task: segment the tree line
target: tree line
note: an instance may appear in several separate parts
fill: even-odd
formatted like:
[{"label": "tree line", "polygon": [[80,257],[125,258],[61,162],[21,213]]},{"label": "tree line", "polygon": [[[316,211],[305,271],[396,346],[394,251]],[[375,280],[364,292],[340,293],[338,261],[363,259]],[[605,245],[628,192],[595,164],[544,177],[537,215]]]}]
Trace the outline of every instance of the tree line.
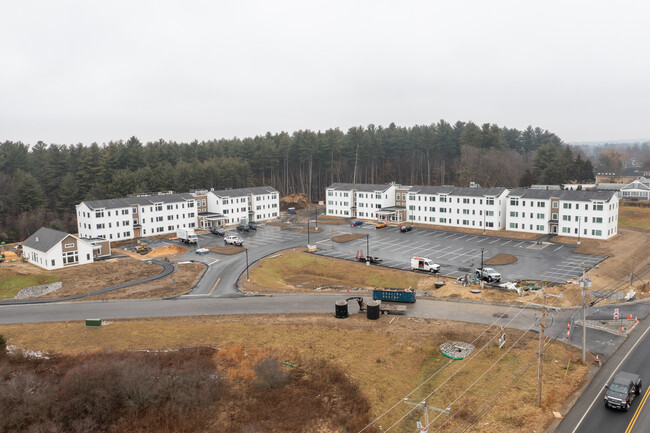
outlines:
[{"label": "tree line", "polygon": [[534,183],[557,184],[572,181],[587,181],[593,178],[593,168],[590,161],[568,146],[556,135],[548,131],[531,127],[521,131],[491,124],[477,125],[472,122],[449,123],[442,120],[434,124],[403,127],[391,123],[388,127],[371,125],[349,128],[346,133],[337,128],[324,131],[299,130],[291,134],[284,132],[245,138],[220,139],[187,143],[161,140],[142,144],[136,137],[100,145],[94,142],[90,146],[37,143],[32,146],[19,142],[6,141],[0,145],[0,235],[10,240],[23,239],[42,225],[65,230],[76,231],[75,205],[84,200],[122,197],[134,193],[172,190],[179,192],[204,188],[226,189],[269,184],[284,194],[306,192],[313,201],[323,198],[325,188],[333,182],[382,183],[393,181],[408,185],[468,184],[471,180],[485,187],[497,186],[516,187]]}]

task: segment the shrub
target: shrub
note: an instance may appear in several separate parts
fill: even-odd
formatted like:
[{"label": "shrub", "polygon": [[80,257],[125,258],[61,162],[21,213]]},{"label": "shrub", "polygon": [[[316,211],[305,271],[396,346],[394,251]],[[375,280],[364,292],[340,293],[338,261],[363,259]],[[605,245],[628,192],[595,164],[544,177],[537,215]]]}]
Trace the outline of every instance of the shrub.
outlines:
[{"label": "shrub", "polygon": [[284,386],[288,381],[288,376],[281,368],[279,361],[275,358],[265,357],[258,362],[254,367],[254,370],[257,378],[255,382],[255,386],[262,388],[278,388]]}]

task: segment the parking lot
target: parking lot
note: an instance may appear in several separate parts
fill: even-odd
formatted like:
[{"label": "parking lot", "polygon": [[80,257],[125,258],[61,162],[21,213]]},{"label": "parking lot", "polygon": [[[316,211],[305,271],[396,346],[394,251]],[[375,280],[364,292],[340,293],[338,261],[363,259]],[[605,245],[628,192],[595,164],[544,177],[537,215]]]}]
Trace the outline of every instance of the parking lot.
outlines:
[{"label": "parking lot", "polygon": [[358,251],[366,255],[378,256],[383,259],[381,265],[397,269],[410,270],[410,259],[417,256],[429,258],[441,265],[441,274],[450,277],[458,277],[472,272],[481,265],[481,250],[485,260],[502,253],[517,257],[517,262],[509,265],[491,266],[502,274],[502,281],[517,280],[532,280],[562,283],[582,275],[582,266],[587,270],[604,260],[604,256],[577,254],[573,253],[575,247],[547,242],[540,244],[534,241],[510,239],[453,232],[414,228],[411,232],[401,233],[397,227],[377,229],[371,224],[365,224],[359,227],[337,226],[338,234],[353,233],[368,235],[367,239],[363,238],[345,243],[338,243],[325,240],[318,243],[318,254],[338,258],[355,260]]}]

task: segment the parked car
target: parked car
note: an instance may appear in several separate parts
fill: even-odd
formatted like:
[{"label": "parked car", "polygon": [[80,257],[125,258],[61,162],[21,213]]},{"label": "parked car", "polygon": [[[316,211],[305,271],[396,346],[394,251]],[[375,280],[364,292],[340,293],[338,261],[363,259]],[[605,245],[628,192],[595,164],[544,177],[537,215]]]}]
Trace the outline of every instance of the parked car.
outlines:
[{"label": "parked car", "polygon": [[490,283],[493,282],[497,282],[501,280],[501,274],[496,271],[495,269],[491,268],[483,267],[485,268],[476,268],[476,276],[480,279],[482,279]]},{"label": "parked car", "polygon": [[225,230],[224,230],[221,228],[215,227],[211,227],[210,230],[211,233],[218,236],[225,236]]},{"label": "parked car", "polygon": [[376,222],[375,228],[378,229],[387,227],[387,224],[384,222],[378,222],[377,224]]},{"label": "parked car", "polygon": [[205,248],[195,249],[195,253],[199,255],[206,254],[209,252],[209,249]]},{"label": "parked car", "polygon": [[440,265],[435,263],[431,260],[427,258],[413,257],[410,263],[411,269],[412,271],[419,270],[427,272],[435,273],[440,271]]},{"label": "parked car", "polygon": [[350,222],[350,226],[355,227],[355,226],[359,226],[363,224],[363,222],[359,220],[353,220],[351,221]]},{"label": "parked car", "polygon": [[412,226],[408,225],[400,225],[400,231],[403,232],[407,232],[412,230]]},{"label": "parked car", "polygon": [[641,377],[636,374],[624,372],[617,373],[611,383],[606,388],[606,392],[604,396],[604,401],[606,406],[627,411],[635,397],[640,395],[642,384]]},{"label": "parked car", "polygon": [[241,224],[237,226],[237,231],[243,231],[248,232],[250,229],[248,225],[246,224]]},{"label": "parked car", "polygon": [[257,224],[253,222],[249,222],[248,225],[249,229],[252,230],[257,230]]},{"label": "parked car", "polygon": [[242,246],[243,244],[243,240],[237,236],[235,235],[230,235],[232,236],[228,236],[224,237],[224,241],[226,245],[231,245]]}]

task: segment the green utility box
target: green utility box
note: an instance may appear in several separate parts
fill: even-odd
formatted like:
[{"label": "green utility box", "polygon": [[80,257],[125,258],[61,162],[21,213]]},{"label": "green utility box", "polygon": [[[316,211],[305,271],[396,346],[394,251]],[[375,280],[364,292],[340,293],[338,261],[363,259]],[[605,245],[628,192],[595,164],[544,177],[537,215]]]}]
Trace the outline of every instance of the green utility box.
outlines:
[{"label": "green utility box", "polygon": [[101,327],[102,323],[102,320],[100,319],[86,319],[86,327]]}]

